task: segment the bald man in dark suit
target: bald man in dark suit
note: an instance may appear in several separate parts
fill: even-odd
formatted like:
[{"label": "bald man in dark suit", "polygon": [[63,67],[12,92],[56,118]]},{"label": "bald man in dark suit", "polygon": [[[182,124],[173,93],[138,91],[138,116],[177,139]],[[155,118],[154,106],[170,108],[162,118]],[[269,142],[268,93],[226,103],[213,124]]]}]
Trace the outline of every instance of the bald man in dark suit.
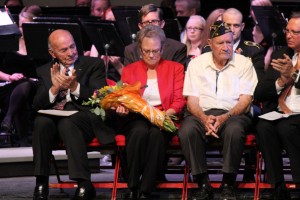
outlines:
[{"label": "bald man in dark suit", "polygon": [[68,153],[68,163],[70,179],[77,181],[78,185],[74,199],[91,199],[96,196],[96,192],[91,182],[91,175],[89,170],[87,152],[87,144],[96,136],[102,144],[113,143],[115,133],[113,129],[108,127],[99,117],[90,112],[90,108],[86,106],[81,106],[83,102],[88,100],[92,95],[95,89],[101,88],[106,85],[105,68],[103,61],[97,58],[83,57],[79,57],[73,37],[67,30],[55,30],[49,37],[49,52],[55,61],[38,68],[37,72],[39,83],[33,105],[35,110],[48,109],[59,109],[79,112],[67,117],[56,116],[44,114],[38,114],[34,120],[33,141],[34,164],[35,164],[34,174],[36,177],[36,185],[33,199],[37,200],[42,199],[47,199],[48,193],[49,172],[50,168],[49,164],[52,148],[59,137],[62,140]]}]

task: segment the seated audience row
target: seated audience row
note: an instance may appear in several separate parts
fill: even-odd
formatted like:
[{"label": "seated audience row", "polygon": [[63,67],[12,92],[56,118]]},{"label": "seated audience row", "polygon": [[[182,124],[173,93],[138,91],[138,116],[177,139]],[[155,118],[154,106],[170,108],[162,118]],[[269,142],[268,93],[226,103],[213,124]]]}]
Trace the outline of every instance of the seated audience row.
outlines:
[{"label": "seated audience row", "polygon": [[[144,5],[139,14],[139,28],[138,41],[125,48],[124,65],[122,62],[117,70],[123,83],[133,84],[137,81],[148,87],[141,89],[140,94],[150,105],[164,111],[166,115],[183,115],[178,134],[186,162],[190,167],[194,179],[198,184],[198,189],[192,195],[192,199],[213,199],[213,193],[207,172],[205,152],[205,145],[215,141],[221,142],[224,161],[221,191],[221,199],[236,199],[235,188],[236,178],[243,152],[246,136],[253,124],[252,100],[257,100],[264,105],[262,112],[279,111],[288,114],[298,113],[298,86],[300,62],[298,60],[300,48],[299,33],[300,13],[294,13],[288,23],[285,32],[288,46],[273,53],[270,67],[264,75],[264,50],[259,44],[243,40],[241,36],[244,26],[242,15],[236,8],[228,8],[221,16],[222,20],[214,21],[209,28],[208,46],[203,48],[202,31],[205,27],[205,20],[200,16],[192,15],[186,25],[188,48],[179,42],[165,37],[163,30],[164,22],[161,9],[152,4]],[[69,117],[63,117],[37,113],[33,125],[33,147],[36,182],[33,199],[48,199],[49,163],[53,144],[60,138],[64,143],[68,153],[68,162],[70,179],[77,181],[78,185],[73,199],[93,199],[97,193],[91,182],[91,174],[88,167],[86,145],[96,137],[104,145],[114,143],[114,136],[120,132],[126,136],[127,181],[129,190],[127,197],[131,199],[150,198],[161,169],[165,163],[165,151],[172,134],[159,128],[138,113],[130,112],[125,106],[111,107],[105,121],[91,112],[89,107],[81,105],[93,95],[94,91],[107,85],[105,65],[102,59],[84,56],[79,56],[72,34],[68,31],[59,29],[52,32],[48,40],[49,52],[54,61],[37,68],[38,85],[33,102],[34,112],[43,109],[53,109],[79,111]],[[286,150],[290,158],[294,183],[299,183],[299,145],[294,142],[299,136],[299,115],[292,115],[287,118],[270,121],[259,118],[257,126],[257,142],[265,160],[270,183],[274,184],[274,199],[290,199],[290,192],[286,189],[282,166],[282,149]],[[11,74],[0,72],[0,80],[12,82],[0,88],[0,98],[2,109],[7,112],[0,126],[3,131],[11,132],[14,115],[30,97],[30,92],[35,90],[33,82],[20,73]],[[189,63],[185,72],[186,57],[190,54],[196,56]],[[26,55],[26,50],[20,41],[20,55]],[[26,16],[26,11],[20,14],[20,25],[22,17]],[[110,56],[110,62],[114,62]],[[186,103],[187,109],[183,109]]]}]

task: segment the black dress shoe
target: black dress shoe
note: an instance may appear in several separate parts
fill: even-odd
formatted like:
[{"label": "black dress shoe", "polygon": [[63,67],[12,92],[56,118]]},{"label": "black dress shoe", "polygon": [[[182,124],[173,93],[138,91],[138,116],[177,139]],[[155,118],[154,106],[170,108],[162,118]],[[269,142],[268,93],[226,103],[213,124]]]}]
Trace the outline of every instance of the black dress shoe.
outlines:
[{"label": "black dress shoe", "polygon": [[48,185],[36,185],[35,188],[34,193],[33,200],[47,200],[48,198],[49,188],[48,190]]},{"label": "black dress shoe", "polygon": [[234,189],[234,187],[230,185],[226,184],[222,184],[221,187],[221,192],[220,199],[223,200],[236,200],[236,195]]},{"label": "black dress shoe", "polygon": [[286,187],[285,184],[282,184],[282,185],[276,188],[273,193],[272,198],[272,199],[277,200],[291,200],[291,196],[289,191]]},{"label": "black dress shoe", "polygon": [[139,197],[139,199],[151,199],[151,195],[148,193],[144,192],[140,192]]},{"label": "black dress shoe", "polygon": [[213,200],[213,192],[211,186],[206,184],[202,184],[201,187],[199,187],[197,191],[193,193],[191,198],[188,199],[192,200]]},{"label": "black dress shoe", "polygon": [[96,191],[95,189],[92,185],[88,187],[79,187],[76,189],[75,196],[71,199],[74,200],[91,200],[95,198],[96,196]]},{"label": "black dress shoe", "polygon": [[13,125],[10,123],[8,123],[4,121],[1,123],[1,129],[3,132],[12,133],[13,131]]},{"label": "black dress shoe", "polygon": [[124,199],[135,199],[136,200],[138,196],[138,194],[137,190],[131,190],[129,193],[125,194]]},{"label": "black dress shoe", "polygon": [[245,170],[243,176],[243,182],[248,183],[254,183],[255,181],[255,175],[254,177],[255,172],[252,171],[254,170]]}]

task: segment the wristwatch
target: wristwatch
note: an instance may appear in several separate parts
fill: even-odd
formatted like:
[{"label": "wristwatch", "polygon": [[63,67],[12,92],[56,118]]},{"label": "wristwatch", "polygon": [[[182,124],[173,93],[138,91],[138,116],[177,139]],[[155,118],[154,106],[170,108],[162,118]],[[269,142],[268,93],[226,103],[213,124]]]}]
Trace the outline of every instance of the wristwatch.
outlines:
[{"label": "wristwatch", "polygon": [[232,117],[232,115],[229,110],[226,114],[227,114],[228,118]]},{"label": "wristwatch", "polygon": [[291,77],[295,82],[299,74],[299,70],[297,70],[294,72],[293,73]]}]

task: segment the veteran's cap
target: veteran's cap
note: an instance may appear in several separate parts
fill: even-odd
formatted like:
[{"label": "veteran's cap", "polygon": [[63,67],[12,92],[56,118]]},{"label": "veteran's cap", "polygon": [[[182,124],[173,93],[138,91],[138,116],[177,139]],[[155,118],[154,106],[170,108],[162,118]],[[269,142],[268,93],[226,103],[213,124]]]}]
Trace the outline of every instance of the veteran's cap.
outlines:
[{"label": "veteran's cap", "polygon": [[214,24],[210,26],[210,38],[212,38],[220,36],[229,32],[232,32],[230,28],[227,24],[222,21],[219,20],[214,23]]}]

